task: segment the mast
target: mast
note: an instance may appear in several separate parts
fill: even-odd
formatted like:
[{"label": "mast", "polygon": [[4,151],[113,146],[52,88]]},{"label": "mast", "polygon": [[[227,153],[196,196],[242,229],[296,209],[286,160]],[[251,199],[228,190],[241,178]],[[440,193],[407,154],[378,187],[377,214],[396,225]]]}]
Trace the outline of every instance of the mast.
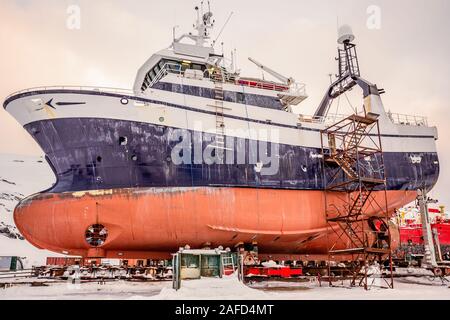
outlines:
[{"label": "mast", "polygon": [[191,40],[195,41],[195,45],[199,47],[205,47],[206,43],[210,38],[210,30],[214,28],[215,22],[213,19],[213,13],[209,10],[205,14],[203,11],[203,1],[201,10],[198,6],[194,7],[197,14],[197,19],[194,25],[194,28],[197,34],[188,33],[190,34],[184,34],[174,40],[174,43],[179,43],[182,39],[187,38],[191,39]]},{"label": "mast", "polygon": [[339,30],[338,45],[339,43],[337,62],[338,60],[338,72],[337,79],[330,85],[314,115],[317,119],[326,116],[331,106],[333,100],[344,94],[357,85],[363,90],[364,104],[364,111],[365,115],[370,115],[377,117],[385,113],[383,105],[380,96],[384,91],[368,81],[362,78],[361,75],[356,49],[356,45],[352,42],[355,40],[351,27],[347,25],[343,25]]}]

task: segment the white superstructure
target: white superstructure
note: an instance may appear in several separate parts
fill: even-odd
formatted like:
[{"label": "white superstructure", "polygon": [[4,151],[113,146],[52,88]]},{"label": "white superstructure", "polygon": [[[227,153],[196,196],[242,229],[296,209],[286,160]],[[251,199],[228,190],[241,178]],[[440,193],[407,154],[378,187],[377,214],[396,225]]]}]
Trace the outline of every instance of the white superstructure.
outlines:
[{"label": "white superstructure", "polygon": [[[198,18],[195,26],[196,34],[188,33],[174,39],[170,47],[160,51],[149,58],[138,71],[132,91],[112,89],[74,87],[37,88],[18,92],[6,100],[5,107],[23,126],[40,120],[64,118],[105,118],[144,122],[152,124],[249,139],[267,140],[289,145],[317,148],[321,146],[319,131],[344,116],[329,115],[313,116],[299,115],[292,112],[290,105],[301,103],[307,96],[304,84],[297,83],[294,79],[283,76],[252,59],[260,68],[282,80],[278,83],[258,79],[246,78],[228,68],[223,56],[216,54],[210,40],[209,31],[214,25],[212,12],[203,13],[196,7]],[[436,152],[434,140],[438,138],[436,128],[428,126],[425,118],[399,115],[385,112],[379,95],[367,95],[363,104],[379,113],[384,150],[388,152]],[[251,135],[268,130],[277,130],[276,138],[266,134],[255,137]],[[64,103],[64,108],[55,107],[55,103]],[[67,104],[67,101],[81,103]]]}]

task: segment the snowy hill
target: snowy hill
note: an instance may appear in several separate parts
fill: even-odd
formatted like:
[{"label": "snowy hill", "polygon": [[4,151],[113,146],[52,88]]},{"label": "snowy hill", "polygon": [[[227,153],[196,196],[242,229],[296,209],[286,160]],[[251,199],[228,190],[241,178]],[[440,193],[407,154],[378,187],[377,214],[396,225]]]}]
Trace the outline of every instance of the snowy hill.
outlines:
[{"label": "snowy hill", "polygon": [[14,256],[27,257],[24,261],[26,266],[39,265],[45,264],[45,258],[49,256],[59,256],[51,252],[37,249],[26,241],[20,234],[14,224],[13,213],[15,207],[20,200],[31,195],[51,187],[55,182],[55,178],[49,166],[43,157],[35,157],[31,156],[0,154],[0,256]]}]

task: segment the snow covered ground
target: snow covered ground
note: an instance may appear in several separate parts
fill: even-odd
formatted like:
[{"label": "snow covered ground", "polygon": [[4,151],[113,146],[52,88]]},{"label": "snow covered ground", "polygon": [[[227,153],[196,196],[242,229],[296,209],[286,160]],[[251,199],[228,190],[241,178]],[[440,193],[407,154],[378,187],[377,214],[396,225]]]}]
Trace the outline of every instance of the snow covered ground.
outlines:
[{"label": "snow covered ground", "polygon": [[20,200],[31,195],[51,187],[56,180],[49,166],[43,157],[38,157],[18,155],[0,154],[0,256],[15,256],[24,257],[25,267],[30,267],[34,265],[45,265],[46,257],[53,256],[61,256],[51,252],[37,249],[22,238],[14,224],[13,215],[14,208]]},{"label": "snow covered ground", "polygon": [[105,300],[118,299],[141,300],[292,300],[393,300],[450,300],[450,293],[449,282],[445,285],[438,279],[431,281],[425,278],[416,278],[412,277],[396,279],[394,290],[373,287],[368,292],[361,288],[343,288],[329,287],[324,283],[321,288],[317,282],[298,283],[276,281],[256,283],[249,287],[239,282],[235,276],[231,276],[220,279],[216,278],[186,281],[182,281],[182,288],[178,291],[173,290],[171,282],[159,282],[150,283],[136,282],[132,283],[121,281],[109,283],[102,285],[95,283],[76,285],[65,283],[53,283],[46,287],[32,287],[28,285],[18,285],[0,291],[0,300],[16,299],[55,300],[79,300],[98,299]]}]

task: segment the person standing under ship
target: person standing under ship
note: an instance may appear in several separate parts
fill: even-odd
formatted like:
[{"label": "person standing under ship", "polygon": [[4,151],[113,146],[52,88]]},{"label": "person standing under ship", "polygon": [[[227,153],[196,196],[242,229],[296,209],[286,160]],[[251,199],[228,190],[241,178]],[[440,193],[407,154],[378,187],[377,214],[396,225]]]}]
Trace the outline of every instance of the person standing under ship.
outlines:
[{"label": "person standing under ship", "polygon": [[405,258],[408,263],[411,264],[412,260],[413,248],[412,244],[412,240],[408,240],[408,244],[407,246]]},{"label": "person standing under ship", "polygon": [[443,255],[443,260],[446,261],[450,261],[450,252],[448,248],[445,253]]}]

